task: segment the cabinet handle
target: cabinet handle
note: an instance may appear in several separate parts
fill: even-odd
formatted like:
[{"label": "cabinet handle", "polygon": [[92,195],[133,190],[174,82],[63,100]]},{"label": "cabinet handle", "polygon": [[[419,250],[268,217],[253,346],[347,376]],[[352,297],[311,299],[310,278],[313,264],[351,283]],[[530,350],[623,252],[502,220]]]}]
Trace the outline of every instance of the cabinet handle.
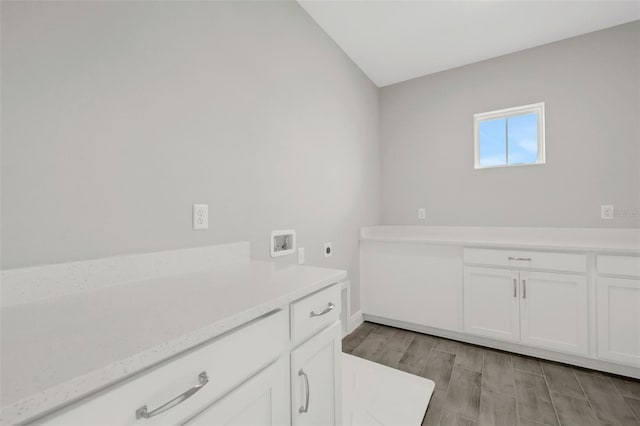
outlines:
[{"label": "cabinet handle", "polygon": [[308,375],[302,370],[304,369],[300,369],[298,373],[298,375],[303,377],[305,381],[305,388],[306,392],[305,404],[299,408],[299,413],[304,413],[308,412],[309,406],[310,393],[309,380]]},{"label": "cabinet handle", "polygon": [[517,296],[517,279],[515,278],[513,278],[513,297],[516,298]]},{"label": "cabinet handle", "polygon": [[531,261],[532,259],[532,258],[514,257],[508,257],[508,260],[515,261]]},{"label": "cabinet handle", "polygon": [[318,313],[317,313],[313,311],[310,312],[310,317],[315,317],[324,315],[328,313],[334,309],[335,307],[335,305],[333,303],[329,302],[327,308],[325,308],[322,312]]},{"label": "cabinet handle", "polygon": [[204,387],[209,381],[206,371],[199,374],[199,383],[173,399],[151,411],[148,411],[146,404],[135,411],[136,419],[145,418],[150,418],[160,414],[180,404],[192,396]]},{"label": "cabinet handle", "polygon": [[522,298],[525,299],[526,299],[526,280],[524,279],[522,280],[523,288],[523,294]]}]

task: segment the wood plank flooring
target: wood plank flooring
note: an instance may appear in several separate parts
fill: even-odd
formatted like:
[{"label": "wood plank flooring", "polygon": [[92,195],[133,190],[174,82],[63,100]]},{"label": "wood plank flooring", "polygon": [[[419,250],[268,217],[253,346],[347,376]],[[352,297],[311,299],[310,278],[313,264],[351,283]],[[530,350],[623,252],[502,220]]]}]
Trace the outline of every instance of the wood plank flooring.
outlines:
[{"label": "wood plank flooring", "polygon": [[344,352],[433,380],[436,387],[423,421],[422,426],[447,426],[451,425],[492,426],[640,426],[640,381],[463,343],[437,337],[366,322],[342,340]]}]

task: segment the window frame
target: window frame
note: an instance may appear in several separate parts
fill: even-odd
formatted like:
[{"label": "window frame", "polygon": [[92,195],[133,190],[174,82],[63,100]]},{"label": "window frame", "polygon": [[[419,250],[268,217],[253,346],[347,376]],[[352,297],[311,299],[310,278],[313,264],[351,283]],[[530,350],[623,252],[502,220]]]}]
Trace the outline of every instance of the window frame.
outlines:
[{"label": "window frame", "polygon": [[[474,168],[479,169],[500,168],[518,166],[527,166],[545,164],[545,106],[544,102],[540,102],[532,104],[481,113],[474,114]],[[503,118],[508,118],[514,116],[528,114],[535,113],[537,118],[537,159],[535,163],[519,163],[496,165],[484,166],[480,166],[479,127],[481,121]],[[506,135],[505,143],[508,150],[508,135]]]}]

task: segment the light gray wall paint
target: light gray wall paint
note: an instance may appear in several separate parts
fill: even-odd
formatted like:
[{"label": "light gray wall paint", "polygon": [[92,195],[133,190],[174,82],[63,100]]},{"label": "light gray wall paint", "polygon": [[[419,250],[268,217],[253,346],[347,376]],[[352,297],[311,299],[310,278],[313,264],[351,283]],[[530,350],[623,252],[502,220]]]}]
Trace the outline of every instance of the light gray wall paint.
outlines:
[{"label": "light gray wall paint", "polygon": [[[348,269],[354,282],[353,309],[359,306],[357,283],[358,228],[379,223],[378,90],[295,2],[269,2],[72,2],[2,3],[2,268],[7,268],[245,240],[252,243],[252,258],[267,259],[270,230],[296,228],[299,246],[306,247],[307,264]],[[191,204],[209,203],[209,231],[192,231]],[[322,258],[322,242],[334,242],[334,257]],[[277,261],[294,262],[294,255]]]},{"label": "light gray wall paint", "polygon": [[[640,217],[624,217],[608,221],[600,219],[600,204],[613,204],[619,209],[640,211],[640,22],[628,24],[385,87],[380,90],[380,133],[383,185],[382,221],[386,224],[412,224],[490,226],[615,227],[640,227]],[[546,102],[546,165],[474,170],[473,137],[473,114],[537,102]],[[419,221],[416,216],[418,207],[426,207],[427,221]]]}]

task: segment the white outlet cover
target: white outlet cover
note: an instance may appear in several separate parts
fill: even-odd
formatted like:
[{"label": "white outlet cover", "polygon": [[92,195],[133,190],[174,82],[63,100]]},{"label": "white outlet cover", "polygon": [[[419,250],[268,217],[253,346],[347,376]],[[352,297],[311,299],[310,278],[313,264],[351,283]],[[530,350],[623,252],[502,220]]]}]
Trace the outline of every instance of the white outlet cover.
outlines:
[{"label": "white outlet cover", "polygon": [[199,230],[208,229],[208,204],[193,204],[193,230]]},{"label": "white outlet cover", "polygon": [[332,243],[324,243],[323,246],[323,252],[324,258],[327,258],[332,256],[333,252]]},{"label": "white outlet cover", "polygon": [[418,219],[422,220],[426,219],[426,209],[424,208],[419,208],[418,211]]},{"label": "white outlet cover", "polygon": [[608,220],[614,219],[614,206],[612,205],[601,205],[601,219]]},{"label": "white outlet cover", "polygon": [[298,248],[298,264],[304,264],[305,262],[305,249],[303,248]]}]

